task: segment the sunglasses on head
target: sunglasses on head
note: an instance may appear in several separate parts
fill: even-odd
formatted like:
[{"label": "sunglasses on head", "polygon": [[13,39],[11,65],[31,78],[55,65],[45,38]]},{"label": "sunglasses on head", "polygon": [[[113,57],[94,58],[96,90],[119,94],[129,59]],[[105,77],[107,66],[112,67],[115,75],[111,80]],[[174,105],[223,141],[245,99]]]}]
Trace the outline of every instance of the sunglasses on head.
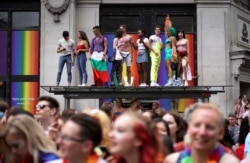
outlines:
[{"label": "sunglasses on head", "polygon": [[42,104],[38,104],[37,106],[36,104],[36,109],[44,109],[45,107],[49,107],[49,105]]}]

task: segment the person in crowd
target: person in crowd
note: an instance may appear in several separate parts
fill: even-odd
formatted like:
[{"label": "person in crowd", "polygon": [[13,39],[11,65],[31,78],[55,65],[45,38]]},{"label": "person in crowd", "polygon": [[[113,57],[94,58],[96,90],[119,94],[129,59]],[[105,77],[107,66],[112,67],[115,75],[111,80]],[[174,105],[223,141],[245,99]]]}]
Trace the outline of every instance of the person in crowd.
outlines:
[{"label": "person in crowd", "polygon": [[138,32],[138,38],[136,42],[137,55],[137,66],[139,77],[139,86],[144,87],[149,85],[146,84],[147,76],[147,71],[148,53],[148,49],[147,45],[148,39],[149,38],[145,37],[145,30],[139,29]]},{"label": "person in crowd", "polygon": [[157,81],[158,81],[158,71],[160,66],[161,56],[161,50],[163,46],[162,41],[160,37],[161,30],[161,26],[157,25],[155,27],[155,34],[150,36],[149,39],[148,43],[148,47],[150,51],[151,63],[150,80],[151,81],[150,86],[154,87],[156,86],[160,86]]},{"label": "person in crowd", "polygon": [[89,46],[90,46],[88,38],[85,32],[83,31],[78,31],[77,35],[78,39],[78,42],[76,48],[76,54],[77,58],[76,63],[78,71],[79,79],[79,85],[77,86],[85,86],[87,85],[88,75],[86,69],[87,57],[86,53],[89,52]]},{"label": "person in crowd", "polygon": [[5,126],[0,133],[1,142],[3,141],[5,142],[0,145],[4,145],[0,149],[5,148],[5,162],[28,163],[42,163],[58,159],[56,148],[56,146],[51,140],[46,137],[42,128],[32,117],[25,115],[17,115],[7,122]]},{"label": "person in crowd", "polygon": [[114,122],[114,124],[113,128],[109,135],[110,136],[111,144],[110,152],[115,156],[115,158],[114,162],[117,163],[154,163],[155,157],[155,156],[157,152],[156,140],[154,139],[153,134],[149,127],[146,120],[141,116],[137,113],[133,112],[127,112],[123,114]]},{"label": "person in crowd", "polygon": [[180,61],[179,65],[181,65],[178,72],[178,76],[181,77],[183,87],[184,86],[188,86],[188,81],[190,81],[192,80],[192,76],[191,71],[189,64],[189,43],[188,39],[185,38],[185,34],[183,30],[178,30],[177,33],[177,38],[176,49],[179,59],[180,57]]},{"label": "person in crowd", "polygon": [[55,118],[55,116],[57,116],[59,112],[59,106],[60,108],[58,101],[54,98],[50,96],[41,96],[40,98],[39,96],[38,102],[36,106],[36,112],[35,117],[37,120],[42,126],[46,134],[48,134],[48,128],[53,122]]},{"label": "person in crowd", "polygon": [[115,105],[113,109],[112,116],[112,120],[115,121],[117,117],[121,115],[125,110],[122,105],[122,100],[120,98],[116,98],[115,101]]},{"label": "person in crowd", "polygon": [[159,117],[162,118],[166,113],[166,112],[165,108],[160,107],[152,111]]},{"label": "person in crowd", "polygon": [[244,104],[240,101],[242,101],[242,96],[239,96],[236,100],[234,108],[234,110],[236,117],[238,125],[240,125],[241,121],[243,117],[244,111],[245,113],[244,108]]},{"label": "person in crowd", "polygon": [[110,102],[103,102],[103,103],[100,108],[100,110],[101,110],[107,114],[107,115],[110,119],[112,122],[112,116],[113,104]]},{"label": "person in crowd", "polygon": [[108,77],[107,62],[106,57],[107,59],[108,43],[107,38],[104,37],[101,33],[100,27],[98,26],[94,26],[93,28],[93,32],[95,36],[92,40],[90,50],[91,57],[90,62],[91,60],[91,66],[93,70],[94,82],[95,82],[94,86],[104,86],[102,85],[108,86]]},{"label": "person in crowd", "polygon": [[249,130],[249,121],[248,117],[245,117],[242,121],[240,126],[239,133],[238,145],[236,145],[235,153],[237,157],[239,160],[243,160],[244,156],[245,141],[247,134],[248,136]]},{"label": "person in crowd", "polygon": [[109,86],[115,86],[115,82],[113,81],[115,81],[114,77],[116,76],[118,82],[118,86],[122,86],[122,57],[120,58],[118,58],[116,54],[118,52],[119,54],[118,48],[118,44],[122,44],[120,42],[120,40],[122,37],[124,33],[124,30],[123,30],[119,28],[116,32],[115,35],[115,37],[113,41],[113,55],[115,55],[115,59],[112,63],[112,68],[110,74],[111,85]]},{"label": "person in crowd", "polygon": [[248,116],[249,112],[250,104],[250,99],[247,99],[246,102],[244,109],[245,112],[244,113],[242,118],[244,119],[244,118]]},{"label": "person in crowd", "polygon": [[158,117],[153,119],[150,122],[150,126],[153,132],[155,139],[156,137],[157,145],[157,152],[158,150],[156,157],[157,161],[155,162],[159,163],[162,163],[166,155],[170,154],[170,151],[173,151],[173,145],[169,136],[170,134],[170,132],[168,124],[161,118]]},{"label": "person in crowd", "polygon": [[168,82],[164,85],[166,86],[170,86],[173,85],[173,75],[171,65],[171,59],[173,58],[177,58],[176,49],[176,32],[175,28],[171,27],[166,31],[166,37],[167,39],[165,41],[165,48],[164,50],[165,54],[165,58],[164,58],[166,70],[168,78]]},{"label": "person in crowd", "polygon": [[[224,128],[225,126],[224,131],[224,135],[222,139],[218,141],[220,142],[220,144],[231,150],[233,152],[232,150],[235,144],[236,144],[233,139],[230,135],[228,128],[229,126],[229,121],[226,119],[225,118]],[[238,144],[238,141],[237,142]]]},{"label": "person in crowd", "polygon": [[76,109],[73,109],[69,108],[71,109],[66,109],[60,114],[62,115],[59,115],[55,116],[54,120],[48,128],[48,134],[51,140],[56,141],[57,138],[59,133],[60,133],[62,127],[68,119],[72,116],[77,113]]},{"label": "person in crowd", "polygon": [[126,71],[127,75],[124,79],[125,86],[132,86],[133,82],[131,79],[131,71],[132,53],[132,48],[135,48],[135,46],[133,42],[132,43],[132,38],[131,36],[127,34],[127,26],[125,25],[120,25],[120,30],[121,28],[124,32],[122,37],[118,42],[117,47],[120,53],[123,58],[123,62],[127,63],[126,64]]},{"label": "person in crowd", "polygon": [[228,130],[231,137],[234,141],[234,144],[237,144],[238,143],[239,131],[239,127],[236,123],[236,119],[235,114],[231,113],[228,115],[229,126],[228,124]]},{"label": "person in crowd", "polygon": [[152,109],[153,111],[159,108],[159,102],[152,102]]},{"label": "person in crowd", "polygon": [[75,62],[75,57],[74,53],[75,45],[75,41],[69,38],[69,32],[67,31],[63,31],[63,38],[59,40],[58,44],[57,53],[61,54],[60,55],[59,59],[58,70],[56,82],[56,85],[59,86],[61,79],[61,77],[64,65],[66,64],[67,69],[67,73],[68,79],[67,77],[68,85],[69,86],[71,86],[72,78],[72,76],[71,67],[74,66]]},{"label": "person in crowd", "polygon": [[7,111],[6,118],[6,122],[10,121],[12,118],[18,115],[26,115],[31,117],[34,118],[34,115],[31,113],[25,110],[18,106],[12,106],[8,112]]},{"label": "person in crowd", "polygon": [[6,115],[8,112],[10,108],[9,104],[4,100],[0,100],[0,127],[4,125],[5,125],[6,121]]},{"label": "person in crowd", "polygon": [[215,162],[228,163],[226,162],[235,163],[239,163],[238,159],[234,156],[225,152],[222,147],[218,144],[218,140],[222,139],[224,132],[224,118],[222,113],[221,113],[219,108],[215,105],[207,103],[202,104],[197,104],[188,119],[188,127],[187,134],[185,138],[186,144],[187,146],[185,150],[170,155],[166,157],[164,163],[178,163],[185,162],[196,163]]},{"label": "person in crowd", "polygon": [[186,124],[181,116],[176,112],[168,112],[163,116],[163,120],[168,123],[170,130],[170,135],[169,135],[174,145],[179,142],[183,141],[183,138],[186,132],[186,128],[187,128]]},{"label": "person in crowd", "polygon": [[82,113],[78,113],[70,117],[70,119],[66,121],[61,130],[59,134],[57,139],[57,143],[59,147],[59,151],[58,152],[61,159],[59,160],[48,162],[51,163],[105,163],[105,161],[98,156],[94,150],[95,147],[99,145],[102,139],[102,130],[99,122],[95,119],[89,115]]}]

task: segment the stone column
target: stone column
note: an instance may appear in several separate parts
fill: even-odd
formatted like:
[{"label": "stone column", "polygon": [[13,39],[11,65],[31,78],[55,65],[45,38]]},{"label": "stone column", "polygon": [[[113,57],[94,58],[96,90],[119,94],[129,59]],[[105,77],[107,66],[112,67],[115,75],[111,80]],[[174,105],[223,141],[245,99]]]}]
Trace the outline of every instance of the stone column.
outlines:
[{"label": "stone column", "polygon": [[[200,74],[200,77],[198,81],[198,85],[231,85],[231,79],[229,66],[230,62],[229,53],[229,49],[230,43],[228,37],[229,29],[228,31],[229,16],[228,16],[230,9],[230,0],[196,0],[197,6],[197,60],[198,74]],[[230,91],[228,95],[228,90],[226,87],[226,92],[215,96],[212,96],[210,102],[220,105],[225,114],[231,109],[232,103],[231,105]]]},{"label": "stone column", "polygon": [[[58,41],[62,38],[62,33],[64,30],[68,30],[70,34],[70,38],[75,39],[75,0],[41,0],[41,21],[40,44],[40,85],[45,85],[56,86],[56,77],[58,69],[58,64],[59,56],[56,51],[58,45]],[[62,76],[60,85],[67,85],[67,81],[66,66],[65,67]],[[63,97],[58,95],[54,98],[58,99],[61,105],[61,108],[63,108]],[[73,79],[72,84],[76,83],[74,79],[75,77],[75,67],[72,67]],[[40,95],[44,95],[49,93],[40,88]],[[53,94],[48,94],[51,95]]]}]

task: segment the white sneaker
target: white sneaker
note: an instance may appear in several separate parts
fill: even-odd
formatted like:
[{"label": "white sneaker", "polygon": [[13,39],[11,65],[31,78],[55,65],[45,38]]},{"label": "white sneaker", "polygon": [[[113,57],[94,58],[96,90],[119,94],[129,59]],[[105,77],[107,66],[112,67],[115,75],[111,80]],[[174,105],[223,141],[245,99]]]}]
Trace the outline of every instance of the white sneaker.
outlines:
[{"label": "white sneaker", "polygon": [[184,86],[188,86],[188,83],[185,79]]},{"label": "white sneaker", "polygon": [[163,86],[169,86],[173,85],[173,79],[171,77],[166,84]]},{"label": "white sneaker", "polygon": [[84,83],[82,84],[78,86],[88,86]]},{"label": "white sneaker", "polygon": [[149,86],[145,83],[142,83],[138,86],[141,87],[147,87]]},{"label": "white sneaker", "polygon": [[155,82],[151,82],[150,85],[152,87],[159,87],[160,85],[159,84]]}]

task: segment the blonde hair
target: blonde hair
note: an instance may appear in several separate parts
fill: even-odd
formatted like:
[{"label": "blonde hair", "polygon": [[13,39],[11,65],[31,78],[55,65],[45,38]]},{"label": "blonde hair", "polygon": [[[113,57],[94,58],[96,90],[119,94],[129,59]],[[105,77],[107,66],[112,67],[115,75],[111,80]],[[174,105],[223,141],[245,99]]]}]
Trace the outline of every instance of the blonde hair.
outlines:
[{"label": "blonde hair", "polygon": [[188,109],[186,113],[190,115],[188,115],[184,116],[187,121],[190,122],[190,121],[193,117],[192,118],[193,113],[197,111],[198,110],[209,110],[215,112],[219,119],[220,128],[221,127],[225,128],[224,127],[225,119],[223,114],[219,108],[220,107],[216,105],[211,103],[197,103],[195,104],[190,107],[189,108],[189,112]]},{"label": "blonde hair", "polygon": [[[5,139],[8,134],[13,134],[26,140],[27,145],[29,154],[33,157],[33,161],[34,163],[38,163],[39,161],[39,152],[53,153],[56,154],[56,146],[53,141],[52,141],[46,136],[44,131],[40,125],[32,118],[26,115],[16,115],[11,121],[7,123],[3,130],[1,131],[0,136],[1,139]],[[14,157],[16,156],[11,155],[11,153],[9,157]]]},{"label": "blonde hair", "polygon": [[102,140],[100,145],[103,145],[109,148],[110,146],[109,132],[111,131],[111,122],[109,118],[106,113],[101,110],[95,109],[87,111],[82,111],[85,113],[91,116],[97,120],[98,120],[102,129]]}]

